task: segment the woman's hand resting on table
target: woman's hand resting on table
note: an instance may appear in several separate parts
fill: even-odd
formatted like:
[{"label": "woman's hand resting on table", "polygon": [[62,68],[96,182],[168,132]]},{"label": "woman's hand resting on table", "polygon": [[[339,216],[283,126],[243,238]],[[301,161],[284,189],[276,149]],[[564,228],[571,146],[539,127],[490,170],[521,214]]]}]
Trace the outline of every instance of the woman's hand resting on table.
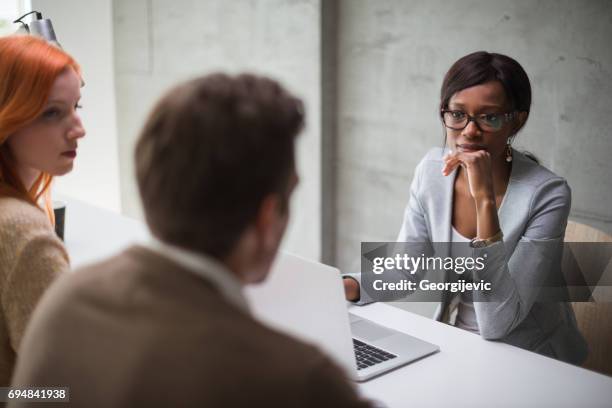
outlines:
[{"label": "woman's hand resting on table", "polygon": [[348,301],[356,301],[360,299],[360,290],[359,283],[354,279],[346,276],[343,280],[344,288],[345,292],[345,296]]}]

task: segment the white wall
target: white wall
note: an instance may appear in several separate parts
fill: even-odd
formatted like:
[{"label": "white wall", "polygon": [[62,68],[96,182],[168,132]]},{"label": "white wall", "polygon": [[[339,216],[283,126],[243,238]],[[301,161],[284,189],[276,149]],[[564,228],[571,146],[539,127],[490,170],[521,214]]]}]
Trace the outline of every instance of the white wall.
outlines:
[{"label": "white wall", "polygon": [[[171,86],[187,78],[220,70],[232,73],[250,71],[275,77],[305,101],[307,120],[306,128],[298,143],[297,162],[301,180],[292,201],[291,223],[283,245],[285,249],[312,259],[319,259],[321,251],[321,188],[320,73],[320,0],[288,1],[283,0],[233,1],[214,0],[204,1],[175,0],[171,2],[159,0],[115,0],[114,9],[119,142],[122,188],[122,206],[126,214],[140,216],[141,210],[133,174],[133,146],[148,112],[159,96]],[[227,180],[236,183],[240,180]]]},{"label": "white wall", "polygon": [[43,17],[51,19],[59,42],[67,52],[74,56],[81,66],[86,86],[82,90],[82,119],[88,135],[80,143],[74,171],[68,175],[57,179],[54,191],[115,211],[120,211],[120,191],[116,120],[112,23],[112,0],[32,0],[32,9],[43,12]]},{"label": "white wall", "polygon": [[31,11],[31,5],[29,0],[2,0],[0,3],[0,36],[13,34],[20,25],[12,22],[27,12]]}]

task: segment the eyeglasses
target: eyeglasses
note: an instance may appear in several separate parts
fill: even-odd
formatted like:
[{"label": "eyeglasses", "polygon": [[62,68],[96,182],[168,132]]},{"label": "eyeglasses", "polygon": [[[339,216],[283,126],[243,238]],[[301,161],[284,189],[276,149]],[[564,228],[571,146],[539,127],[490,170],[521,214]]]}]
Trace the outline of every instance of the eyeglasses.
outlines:
[{"label": "eyeglasses", "polygon": [[441,115],[444,125],[448,128],[454,130],[464,130],[472,120],[481,131],[496,131],[501,129],[504,125],[515,117],[516,112],[499,113],[491,114],[482,114],[471,116],[462,111],[456,110],[441,110]]}]

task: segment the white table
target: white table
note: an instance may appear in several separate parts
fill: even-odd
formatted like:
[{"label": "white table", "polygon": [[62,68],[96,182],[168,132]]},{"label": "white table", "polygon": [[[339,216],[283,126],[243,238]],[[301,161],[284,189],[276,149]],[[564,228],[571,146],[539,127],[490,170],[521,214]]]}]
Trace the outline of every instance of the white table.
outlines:
[{"label": "white table", "polygon": [[[381,324],[412,335],[440,346],[441,352],[357,386],[365,396],[383,402],[390,407],[569,407],[612,407],[612,378],[545,357],[502,343],[487,341],[476,335],[382,303],[362,307],[352,306],[351,312]],[[64,198],[67,203],[66,228],[66,243],[74,268],[112,255],[134,243],[145,241],[149,236],[146,227],[139,221],[77,201]]]},{"label": "white table", "polygon": [[108,210],[96,207],[64,196],[57,197],[66,203],[65,236],[65,245],[69,253],[72,268],[78,268],[86,264],[101,260],[117,253],[134,243],[143,242],[149,239],[150,235],[145,225],[139,221]]},{"label": "white table", "polygon": [[359,385],[364,395],[382,401],[390,407],[581,407],[612,407],[612,378],[508,345],[504,343],[488,341],[475,334],[441,323],[420,316],[383,303],[377,303],[362,307],[353,306],[349,309],[355,314],[438,345],[440,352],[368,382]]}]

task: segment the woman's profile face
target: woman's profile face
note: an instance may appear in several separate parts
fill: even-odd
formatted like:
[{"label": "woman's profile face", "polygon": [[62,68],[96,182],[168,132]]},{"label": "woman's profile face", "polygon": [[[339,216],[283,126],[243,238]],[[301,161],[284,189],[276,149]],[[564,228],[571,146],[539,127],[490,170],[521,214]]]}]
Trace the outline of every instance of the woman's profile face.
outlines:
[{"label": "woman's profile face", "polygon": [[54,176],[63,175],[72,170],[77,151],[78,140],[84,136],[85,132],[77,111],[79,107],[81,80],[73,69],[67,67],[56,79],[50,91],[49,97],[43,110],[38,118],[9,137],[7,141],[8,146],[17,164],[19,174],[23,177],[24,173],[36,177],[41,171]]},{"label": "woman's profile face", "polygon": [[509,121],[505,121],[505,116],[499,115],[511,112],[503,86],[499,81],[491,81],[461,90],[453,95],[449,101],[448,108],[456,118],[466,118],[465,114],[474,117],[479,117],[478,127],[474,121],[470,121],[463,130],[455,130],[446,128],[448,144],[451,149],[466,152],[481,150],[487,150],[493,159],[505,156],[507,140],[513,133],[516,126],[517,117]]}]

